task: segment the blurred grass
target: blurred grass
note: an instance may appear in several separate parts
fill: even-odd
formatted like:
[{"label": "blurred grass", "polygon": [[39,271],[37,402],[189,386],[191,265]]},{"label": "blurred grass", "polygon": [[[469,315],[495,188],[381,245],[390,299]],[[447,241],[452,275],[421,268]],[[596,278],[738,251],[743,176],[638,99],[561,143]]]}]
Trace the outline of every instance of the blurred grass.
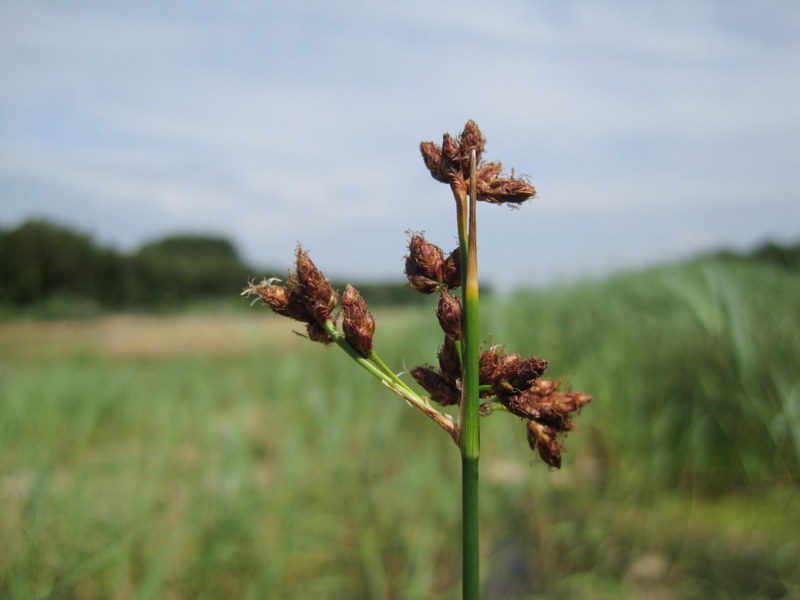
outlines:
[{"label": "blurred grass", "polygon": [[[251,313],[160,317],[113,316],[77,322],[6,322],[0,330],[0,598],[338,598],[391,599],[458,598],[459,568],[459,455],[448,438],[337,352],[295,337],[290,323],[254,307]],[[523,424],[502,413],[484,421],[482,467],[483,575],[488,598],[796,598],[800,593],[799,426],[800,278],[782,271],[739,264],[705,262],[539,292],[528,291],[483,305],[487,339],[513,352],[534,353],[550,360],[552,372],[596,396],[578,420],[579,430],[568,439],[563,470],[550,473],[526,447]],[[397,370],[433,361],[439,340],[432,311],[425,308],[379,312],[376,347]]]}]

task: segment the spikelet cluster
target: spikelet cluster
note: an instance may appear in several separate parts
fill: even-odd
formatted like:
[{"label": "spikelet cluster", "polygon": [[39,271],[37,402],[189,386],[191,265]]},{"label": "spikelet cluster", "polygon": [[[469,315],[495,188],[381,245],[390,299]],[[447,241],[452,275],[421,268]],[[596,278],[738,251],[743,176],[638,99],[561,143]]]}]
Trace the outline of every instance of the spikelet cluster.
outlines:
[{"label": "spikelet cluster", "polygon": [[[524,420],[529,445],[551,468],[561,467],[562,436],[573,429],[573,418],[592,398],[586,394],[560,390],[561,382],[543,377],[548,365],[544,359],[505,353],[501,346],[494,346],[481,353],[479,360],[480,412],[484,417],[497,410],[506,411]],[[373,350],[375,321],[359,291],[350,284],[339,294],[302,248],[298,246],[295,255],[295,267],[283,281],[275,278],[247,286],[242,295],[255,296],[275,313],[304,324],[308,339],[326,344],[345,342],[356,355],[381,365]],[[410,374],[429,396],[420,406],[458,439],[457,424],[430,406],[428,399],[442,406],[456,406],[462,403],[462,382],[464,377],[461,343],[464,337],[464,318],[461,300],[451,292],[462,285],[461,249],[457,248],[447,254],[438,246],[426,240],[422,233],[410,232],[404,271],[410,287],[424,294],[439,294],[436,315],[444,340],[437,354],[438,366],[421,365],[410,369]],[[422,142],[420,148],[424,162],[433,178],[449,185],[459,198],[470,188],[470,158],[475,155],[477,200],[498,204],[520,204],[535,196],[536,190],[526,179],[502,174],[501,162],[484,162],[483,157],[486,141],[476,123],[469,120],[457,138],[445,133],[441,144]]]},{"label": "spikelet cluster", "polygon": [[463,194],[467,192],[470,175],[470,155],[474,151],[477,159],[476,172],[477,200],[498,204],[520,204],[535,196],[537,190],[523,177],[515,177],[513,172],[509,175],[503,174],[502,162],[484,162],[482,158],[486,141],[476,123],[469,119],[457,139],[445,132],[441,145],[429,141],[420,143],[420,149],[425,165],[434,179],[450,185],[454,192]]}]

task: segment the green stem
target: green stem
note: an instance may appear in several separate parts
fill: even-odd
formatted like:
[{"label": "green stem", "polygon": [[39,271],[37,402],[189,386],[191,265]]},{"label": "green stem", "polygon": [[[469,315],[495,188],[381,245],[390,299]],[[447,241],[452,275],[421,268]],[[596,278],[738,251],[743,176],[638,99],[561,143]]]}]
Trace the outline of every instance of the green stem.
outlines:
[{"label": "green stem", "polygon": [[369,360],[360,355],[346,340],[343,334],[336,330],[333,321],[329,320],[323,323],[324,329],[337,345],[343,349],[349,356],[363,368],[382,381],[391,387],[393,380],[385,373]]},{"label": "green stem", "polygon": [[421,397],[401,380],[379,359],[379,367],[373,361],[376,355],[371,353],[370,359],[364,358],[349,344],[342,333],[338,331],[332,320],[323,322],[324,329],[336,344],[344,350],[351,358],[395,393],[436,422],[441,427],[457,442],[458,436],[457,427],[451,418],[435,409],[426,398]]},{"label": "green stem", "polygon": [[414,393],[413,389],[411,388],[390,369],[383,361],[376,352],[372,351],[371,350],[369,358],[378,368],[389,376],[394,383],[406,390],[412,393]]},{"label": "green stem", "polygon": [[477,274],[476,191],[476,157],[473,150],[470,160],[470,189],[468,210],[466,200],[463,196],[459,205],[458,215],[462,262],[462,295],[464,332],[463,349],[463,392],[460,419],[460,447],[462,459],[462,596],[464,600],[478,600],[480,591],[479,528],[479,492],[478,465],[480,448],[479,411],[479,337],[478,326],[479,290]]}]

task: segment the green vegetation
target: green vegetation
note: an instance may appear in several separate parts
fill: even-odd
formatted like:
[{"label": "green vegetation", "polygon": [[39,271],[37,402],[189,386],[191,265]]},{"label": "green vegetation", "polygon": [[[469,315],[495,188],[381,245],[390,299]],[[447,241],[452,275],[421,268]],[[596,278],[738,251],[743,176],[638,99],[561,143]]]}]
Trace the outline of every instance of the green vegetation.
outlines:
[{"label": "green vegetation", "polygon": [[[0,329],[0,597],[100,599],[241,598],[454,599],[459,588],[459,483],[450,475],[459,465],[450,440],[368,378],[355,377],[343,353],[304,343],[285,320],[252,312],[162,317],[111,316],[78,322],[6,321]],[[481,324],[486,340],[503,340],[511,350],[546,356],[577,389],[590,389],[596,399],[579,421],[580,434],[569,439],[561,471],[550,474],[529,453],[521,420],[497,414],[482,427],[482,571],[486,597],[494,599],[575,598],[786,599],[800,596],[800,368],[800,274],[782,267],[716,259],[482,302]],[[376,340],[387,363],[412,366],[431,359],[441,342],[429,325],[432,307],[377,310]]]}]

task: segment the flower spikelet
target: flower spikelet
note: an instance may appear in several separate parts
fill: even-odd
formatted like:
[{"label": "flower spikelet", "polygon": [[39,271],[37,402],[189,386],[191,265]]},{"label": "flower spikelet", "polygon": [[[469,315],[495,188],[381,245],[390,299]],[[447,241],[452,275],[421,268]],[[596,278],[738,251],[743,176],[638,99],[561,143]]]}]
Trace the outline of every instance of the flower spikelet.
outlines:
[{"label": "flower spikelet", "polygon": [[499,346],[495,346],[481,354],[479,359],[480,385],[492,385],[498,394],[512,394],[529,389],[544,372],[548,365],[547,361],[536,357],[524,359],[518,354],[505,355]]},{"label": "flower spikelet", "polygon": [[561,451],[563,447],[559,440],[560,436],[573,429],[572,415],[580,412],[581,408],[591,401],[592,397],[586,393],[564,392],[559,391],[560,383],[549,379],[536,379],[529,389],[518,394],[498,394],[498,398],[511,413],[527,420],[527,437],[531,449],[538,452],[541,458],[552,467],[559,468],[561,463]]},{"label": "flower spikelet", "polygon": [[342,330],[348,343],[363,357],[368,357],[372,351],[375,322],[373,316],[368,312],[366,303],[361,295],[352,285],[348,284],[341,298],[342,314]]},{"label": "flower spikelet", "polygon": [[406,257],[405,264],[405,272],[411,286],[425,294],[432,294],[441,288],[442,283],[444,259],[443,251],[436,245],[426,241],[421,234],[412,234],[408,245],[409,253]]},{"label": "flower spikelet", "polygon": [[557,433],[554,429],[550,427],[531,420],[527,422],[527,437],[529,445],[533,451],[537,451],[539,455],[545,463],[555,469],[560,469],[561,465],[561,452],[563,447],[559,441]]},{"label": "flower spikelet", "polygon": [[476,156],[476,178],[477,200],[498,204],[520,204],[535,196],[536,190],[525,177],[515,177],[512,169],[511,175],[503,175],[500,161],[487,163],[482,159],[486,141],[476,123],[471,120],[466,123],[457,140],[445,132],[441,146],[429,141],[419,144],[424,163],[433,177],[438,181],[449,184],[456,195],[466,194],[470,177],[470,160],[473,150]]},{"label": "flower spikelet", "polygon": [[460,248],[455,248],[444,260],[442,271],[443,283],[449,289],[457,289],[461,284],[461,261]]},{"label": "flower spikelet", "polygon": [[309,312],[304,303],[301,294],[296,287],[289,287],[275,283],[275,278],[258,284],[251,284],[244,290],[243,295],[257,295],[263,303],[277,314],[302,322],[310,322],[315,319]]},{"label": "flower spikelet", "polygon": [[460,301],[456,297],[449,295],[445,289],[441,294],[436,313],[441,327],[447,336],[455,340],[459,340],[463,339],[462,308]]},{"label": "flower spikelet", "polygon": [[443,406],[454,405],[459,403],[460,399],[460,393],[454,384],[449,383],[442,375],[431,368],[422,366],[411,369],[411,374],[420,386],[426,390],[432,400]]},{"label": "flower spikelet", "polygon": [[441,374],[447,382],[457,387],[462,376],[462,368],[459,353],[454,341],[451,337],[445,336],[443,345],[439,351],[438,358]]},{"label": "flower spikelet", "polygon": [[338,295],[329,282],[310,259],[307,253],[298,246],[296,253],[296,269],[297,285],[302,290],[304,303],[309,312],[313,315],[317,322],[321,324],[331,319],[331,315],[339,300]]}]

